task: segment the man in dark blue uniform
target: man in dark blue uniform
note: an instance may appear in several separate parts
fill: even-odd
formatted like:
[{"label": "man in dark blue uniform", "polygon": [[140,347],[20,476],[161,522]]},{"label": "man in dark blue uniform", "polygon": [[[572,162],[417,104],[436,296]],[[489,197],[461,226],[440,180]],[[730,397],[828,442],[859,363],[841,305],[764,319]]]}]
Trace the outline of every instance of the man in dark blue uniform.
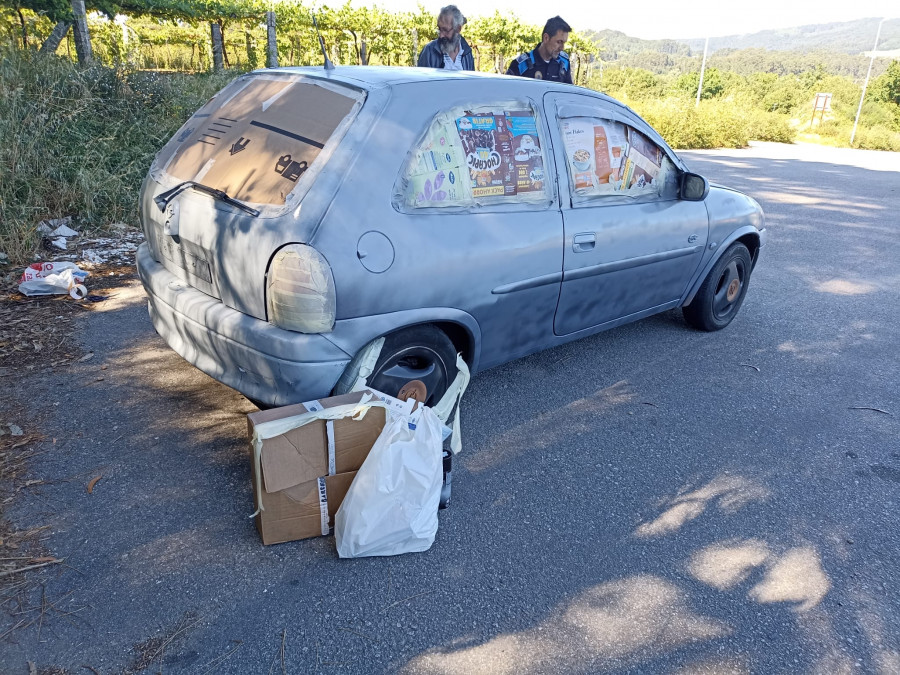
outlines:
[{"label": "man in dark blue uniform", "polygon": [[572,28],[559,16],[555,16],[547,21],[543,30],[541,43],[531,51],[521,54],[511,62],[506,74],[572,84],[571,70],[568,56],[563,50]]}]

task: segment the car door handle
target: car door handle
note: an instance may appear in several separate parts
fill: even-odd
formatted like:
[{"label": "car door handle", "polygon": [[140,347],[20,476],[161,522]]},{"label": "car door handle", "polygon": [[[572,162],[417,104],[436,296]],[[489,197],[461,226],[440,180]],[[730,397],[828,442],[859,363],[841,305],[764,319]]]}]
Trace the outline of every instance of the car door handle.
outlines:
[{"label": "car door handle", "polygon": [[574,235],[573,246],[573,252],[586,252],[591,250],[594,248],[596,241],[595,233],[582,233]]}]

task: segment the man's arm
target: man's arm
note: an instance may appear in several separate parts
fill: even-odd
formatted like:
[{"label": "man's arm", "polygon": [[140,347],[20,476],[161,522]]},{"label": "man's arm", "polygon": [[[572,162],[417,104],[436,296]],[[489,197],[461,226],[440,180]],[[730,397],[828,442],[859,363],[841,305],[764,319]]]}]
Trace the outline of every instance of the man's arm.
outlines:
[{"label": "man's arm", "polygon": [[528,59],[528,55],[523,53],[518,56],[517,58],[513,59],[506,73],[507,75],[524,76],[530,65]]}]

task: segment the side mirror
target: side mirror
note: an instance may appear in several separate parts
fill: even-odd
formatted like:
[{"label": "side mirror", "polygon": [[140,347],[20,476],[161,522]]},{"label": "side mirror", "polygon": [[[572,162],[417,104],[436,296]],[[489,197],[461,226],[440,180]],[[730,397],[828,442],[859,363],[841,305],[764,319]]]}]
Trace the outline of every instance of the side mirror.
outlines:
[{"label": "side mirror", "polygon": [[709,184],[706,178],[697,174],[686,172],[682,175],[680,195],[682,199],[688,201],[703,201],[709,193]]}]

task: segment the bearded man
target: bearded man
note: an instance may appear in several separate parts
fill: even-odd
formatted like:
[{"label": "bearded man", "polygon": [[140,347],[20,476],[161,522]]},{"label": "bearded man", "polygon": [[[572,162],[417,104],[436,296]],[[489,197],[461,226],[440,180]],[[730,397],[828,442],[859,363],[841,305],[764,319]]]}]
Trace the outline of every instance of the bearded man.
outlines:
[{"label": "bearded man", "polygon": [[467,20],[455,5],[448,5],[441,9],[437,19],[438,38],[428,43],[422,50],[418,58],[417,66],[422,67],[441,68],[447,70],[475,70],[474,61],[471,48],[460,33]]}]

